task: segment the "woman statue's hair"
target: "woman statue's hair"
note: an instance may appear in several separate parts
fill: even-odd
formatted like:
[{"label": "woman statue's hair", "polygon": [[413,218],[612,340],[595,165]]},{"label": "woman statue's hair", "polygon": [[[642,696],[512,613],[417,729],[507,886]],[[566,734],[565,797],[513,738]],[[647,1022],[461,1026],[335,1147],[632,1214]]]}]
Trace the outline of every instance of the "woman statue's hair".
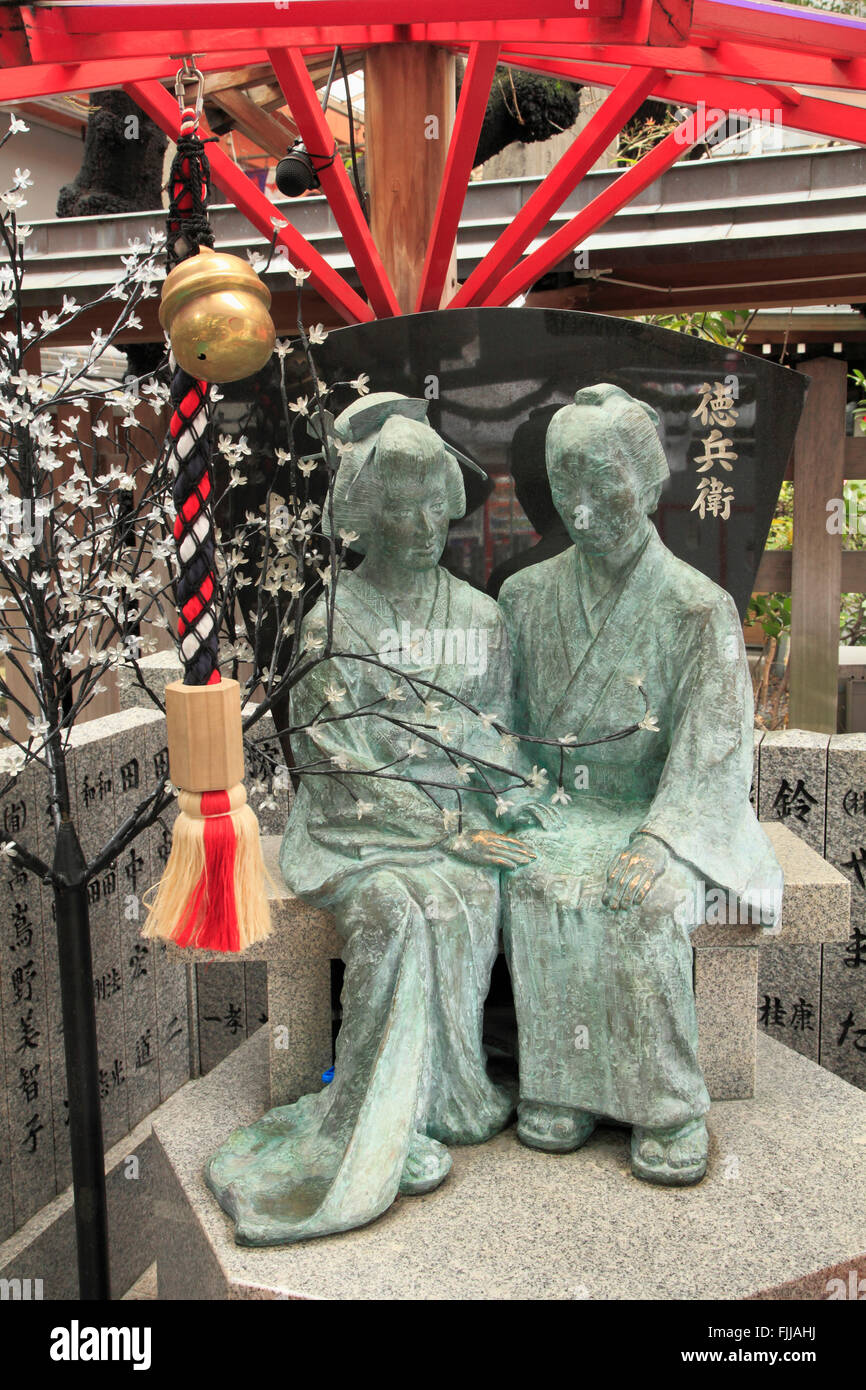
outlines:
[{"label": "woman statue's hair", "polygon": [[614,449],[631,466],[641,490],[657,498],[661,486],[669,475],[669,468],[657,427],[660,422],[657,412],[646,403],[635,398],[616,385],[603,383],[579,389],[575,394],[574,404],[563,407],[553,418],[548,429],[546,444],[548,468],[553,448],[573,452],[585,447],[597,449],[602,440]]},{"label": "woman statue's hair", "polygon": [[[400,496],[402,479],[420,480],[444,475],[449,520],[463,516],[466,505],[464,485],[459,465],[438,434],[425,420],[410,417],[395,410],[360,440],[355,432],[346,428],[345,412],[334,421],[334,436],[349,447],[342,452],[333,490],[334,530],[355,533],[358,538],[350,543],[352,549],[366,554],[369,537],[389,503]],[[397,408],[400,398],[392,397],[385,404]],[[326,505],[323,520],[326,532],[329,522]]]}]

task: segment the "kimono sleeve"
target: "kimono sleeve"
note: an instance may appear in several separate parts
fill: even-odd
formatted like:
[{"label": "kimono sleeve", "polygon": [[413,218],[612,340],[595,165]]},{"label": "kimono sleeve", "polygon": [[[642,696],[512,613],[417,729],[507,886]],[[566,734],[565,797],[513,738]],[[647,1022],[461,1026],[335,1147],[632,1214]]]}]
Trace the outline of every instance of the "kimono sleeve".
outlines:
[{"label": "kimono sleeve", "polygon": [[443,838],[442,814],[422,790],[411,782],[385,776],[364,776],[384,768],[391,773],[405,772],[405,767],[386,768],[398,755],[397,746],[375,714],[343,717],[381,697],[381,693],[366,673],[365,664],[346,658],[333,658],[318,663],[293,689],[290,702],[292,726],[298,730],[292,737],[298,773],[306,779],[315,825],[351,828],[350,838],[367,841],[396,833],[413,839],[420,836],[432,844]]},{"label": "kimono sleeve", "polygon": [[699,609],[689,631],[685,665],[667,709],[654,710],[650,691],[650,711],[658,716],[662,735],[668,732],[669,750],[650,812],[634,833],[648,832],[666,843],[678,858],[692,865],[707,882],[744,896],[778,890],[782,875],[768,839],[758,823],[749,799],[753,762],[753,696],[742,634],[735,606],[727,594]]}]

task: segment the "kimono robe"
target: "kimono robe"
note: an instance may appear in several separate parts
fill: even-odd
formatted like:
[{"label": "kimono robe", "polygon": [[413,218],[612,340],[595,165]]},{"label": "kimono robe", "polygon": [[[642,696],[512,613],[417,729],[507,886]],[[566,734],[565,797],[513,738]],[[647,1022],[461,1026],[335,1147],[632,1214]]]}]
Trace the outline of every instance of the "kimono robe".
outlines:
[{"label": "kimono robe", "polygon": [[[423,697],[442,707],[425,711],[420,699],[383,700],[393,687],[409,692],[402,677],[339,653],[379,654],[387,630],[401,631],[401,623],[384,596],[353,572],[338,581],[332,659],[317,666],[292,692],[292,725],[313,724],[293,741],[297,765],[329,766],[333,776],[303,776],[281,848],[281,868],[287,885],[306,900],[333,911],[344,948],[343,1016],[332,1083],[232,1136],[207,1165],[207,1183],[237,1224],[236,1240],[247,1245],[285,1243],[360,1226],[382,1214],[398,1193],[409,1146],[416,1132],[446,1144],[481,1143],[505,1127],[513,1109],[513,1098],[488,1078],[482,1042],[482,1009],[498,944],[499,884],[497,868],[469,864],[450,852],[441,808],[455,809],[455,793],[430,786],[438,804],[413,782],[339,774],[337,758],[360,770],[382,768],[404,755],[412,735],[376,715],[326,723],[328,717],[379,702],[381,713],[442,729],[443,742],[502,764],[498,734],[449,698],[428,693]],[[510,653],[502,618],[493,600],[439,568],[433,609],[411,626],[446,635],[441,658],[419,647],[420,666],[401,661],[399,669],[441,685],[484,711],[507,717],[510,695]],[[427,743],[425,757],[399,763],[389,771],[455,787],[462,785],[451,759]],[[468,794],[464,785],[464,831],[496,824],[491,798]],[[448,661],[448,632],[474,635],[463,665]],[[305,624],[305,634],[324,632],[325,604],[320,600]]]},{"label": "kimono robe", "polygon": [[[730,596],[667,550],[654,530],[629,571],[589,614],[581,594],[581,558],[574,547],[507,580],[499,599],[514,644],[517,729],[546,738],[598,739],[641,721],[646,706],[635,679],[640,677],[659,728],[565,753],[563,825],[559,831],[522,833],[540,858],[506,879],[503,923],[518,1018],[521,1098],[579,1108],[618,1121],[653,1128],[678,1127],[708,1110],[709,1098],[698,1064],[690,930],[701,918],[701,885],[780,905],[782,871],[749,802],[753,755],[753,701],[738,615]],[[675,858],[640,905],[614,910],[601,904],[608,865],[637,832],[648,832],[664,843]],[[536,744],[532,757],[558,779],[560,751]]]}]

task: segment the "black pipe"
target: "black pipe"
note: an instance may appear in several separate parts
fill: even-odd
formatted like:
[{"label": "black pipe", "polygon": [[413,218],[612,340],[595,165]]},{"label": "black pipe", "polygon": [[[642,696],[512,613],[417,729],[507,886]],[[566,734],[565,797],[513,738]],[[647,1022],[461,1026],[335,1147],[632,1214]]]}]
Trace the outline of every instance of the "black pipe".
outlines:
[{"label": "black pipe", "polygon": [[84,1301],[101,1301],[110,1299],[107,1215],[103,1140],[99,1092],[99,1067],[93,987],[92,959],[84,857],[73,822],[63,818],[58,829],[54,857],[56,922],[61,990],[80,1298]]}]

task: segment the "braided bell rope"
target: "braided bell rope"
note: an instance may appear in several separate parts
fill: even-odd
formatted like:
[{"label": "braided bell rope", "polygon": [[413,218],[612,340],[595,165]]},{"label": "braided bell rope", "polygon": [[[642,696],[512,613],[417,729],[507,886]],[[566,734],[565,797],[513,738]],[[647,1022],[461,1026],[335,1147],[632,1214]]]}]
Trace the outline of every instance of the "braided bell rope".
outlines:
[{"label": "braided bell rope", "polygon": [[[209,385],[177,367],[171,382],[172,414],[169,429],[169,465],[175,478],[172,491],[176,516],[173,530],[178,566],[177,583],[178,626],[185,685],[218,684],[217,584],[214,525],[210,502],[212,491]],[[198,136],[198,114],[188,105],[181,113],[180,133],[169,179],[169,198],[167,260],[169,269],[204,244],[213,246],[213,235],[207,220],[206,205],[209,189],[209,169],[203,143]]]}]

